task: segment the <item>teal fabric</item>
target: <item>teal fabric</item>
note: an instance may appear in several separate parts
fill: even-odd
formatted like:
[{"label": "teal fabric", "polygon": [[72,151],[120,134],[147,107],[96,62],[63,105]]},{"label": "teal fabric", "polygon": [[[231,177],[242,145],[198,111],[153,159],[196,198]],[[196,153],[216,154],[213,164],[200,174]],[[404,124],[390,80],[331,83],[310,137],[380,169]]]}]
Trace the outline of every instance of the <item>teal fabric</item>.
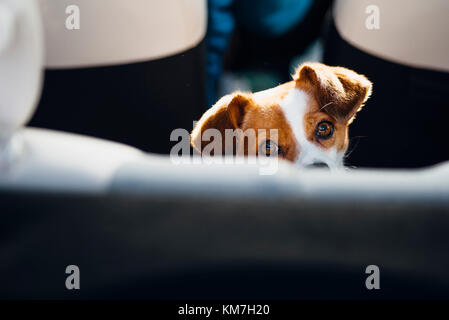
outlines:
[{"label": "teal fabric", "polygon": [[227,48],[235,26],[235,20],[232,11],[233,0],[208,0],[208,7],[209,11],[208,16],[208,29],[206,39],[207,50],[206,61],[206,74],[207,78],[206,85],[206,98],[207,102],[206,109],[215,103],[217,98],[216,96],[217,82],[222,72],[222,64],[223,56]]},{"label": "teal fabric", "polygon": [[258,35],[262,35],[274,37],[279,36],[288,31],[300,22],[307,13],[313,2],[312,0],[208,0],[208,30],[206,40],[207,51],[206,72],[207,79],[206,84],[207,105],[205,107],[206,109],[216,102],[216,96],[217,82],[222,72],[223,66],[222,64],[223,56],[227,48],[236,24]]},{"label": "teal fabric", "polygon": [[312,0],[239,0],[235,2],[235,16],[238,24],[249,31],[262,35],[274,37],[279,36],[288,31],[304,18],[313,2]]}]

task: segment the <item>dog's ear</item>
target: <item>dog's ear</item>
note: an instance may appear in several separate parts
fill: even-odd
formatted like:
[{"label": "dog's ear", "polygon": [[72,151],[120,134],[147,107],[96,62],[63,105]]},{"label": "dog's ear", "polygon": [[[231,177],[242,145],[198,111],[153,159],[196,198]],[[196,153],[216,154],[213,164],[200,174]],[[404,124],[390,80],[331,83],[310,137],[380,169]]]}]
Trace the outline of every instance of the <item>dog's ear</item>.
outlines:
[{"label": "dog's ear", "polygon": [[362,107],[365,102],[370,96],[372,88],[372,83],[364,76],[342,67],[332,67],[319,63],[305,63],[298,68],[294,76],[297,86],[310,92],[316,99],[321,110],[328,113],[338,121],[346,124],[352,122],[356,114]]},{"label": "dog's ear", "polygon": [[[197,123],[191,134],[191,145],[199,151],[201,151],[210,141],[202,141],[203,133],[208,129],[217,129],[221,134],[222,139],[224,139],[226,129],[235,129],[240,128],[249,106],[252,105],[252,100],[249,94],[248,94],[238,92],[222,98],[212,107],[206,112],[203,115]],[[224,147],[224,141],[223,143],[223,149]]]}]

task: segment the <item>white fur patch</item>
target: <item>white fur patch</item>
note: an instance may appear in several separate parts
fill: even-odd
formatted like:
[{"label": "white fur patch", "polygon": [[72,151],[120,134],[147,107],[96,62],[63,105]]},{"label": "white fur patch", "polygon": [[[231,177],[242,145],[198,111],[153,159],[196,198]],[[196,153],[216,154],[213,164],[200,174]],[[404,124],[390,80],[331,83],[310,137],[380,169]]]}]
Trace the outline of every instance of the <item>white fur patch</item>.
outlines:
[{"label": "white fur patch", "polygon": [[299,154],[295,162],[298,166],[303,167],[318,162],[324,162],[332,169],[342,167],[344,152],[337,152],[336,146],[326,150],[311,142],[306,137],[304,123],[304,116],[307,112],[308,104],[307,104],[309,97],[307,93],[302,90],[293,87],[280,103],[280,105],[293,132],[298,146],[299,146]]}]

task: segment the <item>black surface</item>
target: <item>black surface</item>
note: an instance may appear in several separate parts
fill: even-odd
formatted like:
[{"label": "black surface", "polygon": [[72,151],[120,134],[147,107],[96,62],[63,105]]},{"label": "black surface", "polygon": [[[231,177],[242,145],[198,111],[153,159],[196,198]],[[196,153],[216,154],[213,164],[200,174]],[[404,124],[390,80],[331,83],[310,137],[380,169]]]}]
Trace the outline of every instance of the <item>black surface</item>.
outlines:
[{"label": "black surface", "polygon": [[[309,203],[305,201],[278,202],[272,198],[258,201],[190,198],[155,198],[150,195],[139,197],[124,196],[60,195],[40,193],[18,193],[1,191],[2,219],[0,226],[0,299],[79,299],[84,298],[219,299],[358,299],[449,298],[449,278],[446,271],[449,266],[448,208],[429,205],[371,205],[352,203]],[[381,271],[381,290],[365,290],[365,267],[370,264],[377,264]],[[79,266],[81,273],[81,289],[68,291],[65,287],[65,267],[71,264]]]},{"label": "black surface", "polygon": [[170,133],[177,128],[184,128],[190,132],[193,126],[193,121],[198,120],[205,108],[205,99],[204,40],[194,48],[173,56],[152,61],[113,66],[54,70],[46,70],[42,96],[36,112],[29,125],[31,126],[66,131],[121,142],[153,153],[169,153],[174,142],[170,142]]}]

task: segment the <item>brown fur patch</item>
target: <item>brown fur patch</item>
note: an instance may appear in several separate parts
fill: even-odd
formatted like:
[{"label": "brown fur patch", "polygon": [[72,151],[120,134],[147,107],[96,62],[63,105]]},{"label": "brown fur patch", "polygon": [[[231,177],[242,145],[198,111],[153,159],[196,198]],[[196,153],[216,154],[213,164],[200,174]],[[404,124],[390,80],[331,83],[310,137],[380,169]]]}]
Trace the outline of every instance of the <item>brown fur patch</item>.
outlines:
[{"label": "brown fur patch", "polygon": [[348,69],[340,67],[332,67],[317,63],[305,63],[298,68],[294,76],[298,88],[302,89],[313,95],[322,109],[327,113],[331,115],[338,121],[342,123],[350,123],[368,98],[372,90],[372,83],[364,76],[356,73]]}]

